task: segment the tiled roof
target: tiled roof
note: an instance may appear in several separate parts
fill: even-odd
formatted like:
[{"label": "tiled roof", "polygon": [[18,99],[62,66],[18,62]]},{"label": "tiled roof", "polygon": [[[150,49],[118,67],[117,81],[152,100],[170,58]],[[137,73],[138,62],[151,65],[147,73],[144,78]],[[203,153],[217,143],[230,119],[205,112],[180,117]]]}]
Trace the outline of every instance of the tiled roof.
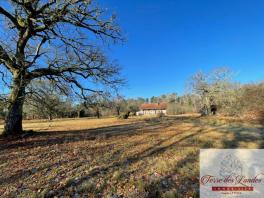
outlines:
[{"label": "tiled roof", "polygon": [[167,104],[165,103],[144,103],[146,104],[142,104],[141,107],[142,110],[165,110],[167,108]]}]

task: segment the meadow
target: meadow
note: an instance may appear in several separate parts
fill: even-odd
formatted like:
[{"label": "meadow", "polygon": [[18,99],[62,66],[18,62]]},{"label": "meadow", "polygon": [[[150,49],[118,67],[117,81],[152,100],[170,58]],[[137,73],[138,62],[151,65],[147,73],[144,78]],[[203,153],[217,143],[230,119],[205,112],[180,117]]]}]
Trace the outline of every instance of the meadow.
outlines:
[{"label": "meadow", "polygon": [[[55,120],[51,122],[41,121],[24,121],[24,130],[34,130],[20,138],[0,139],[0,197],[7,197],[116,197],[133,197],[137,198],[144,197],[163,197],[167,198],[180,197],[199,197],[199,148],[264,148],[264,127],[257,123],[252,123],[231,119],[211,116],[207,117],[200,117],[196,115],[186,115],[184,116],[150,117],[133,117],[127,120],[123,120],[115,118],[89,119],[75,119]],[[0,125],[1,130],[4,125]]]}]

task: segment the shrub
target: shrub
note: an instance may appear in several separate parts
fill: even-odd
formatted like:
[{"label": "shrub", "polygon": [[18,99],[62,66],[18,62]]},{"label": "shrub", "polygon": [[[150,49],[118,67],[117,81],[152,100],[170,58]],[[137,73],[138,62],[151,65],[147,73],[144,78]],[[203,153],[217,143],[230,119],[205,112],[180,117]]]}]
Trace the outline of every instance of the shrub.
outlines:
[{"label": "shrub", "polygon": [[121,114],[119,117],[119,119],[128,119],[130,115],[130,112],[128,112]]},{"label": "shrub", "polygon": [[178,198],[179,196],[176,190],[171,190],[166,192],[165,192],[162,197],[165,198]]},{"label": "shrub", "polygon": [[161,118],[165,116],[165,114],[161,112],[156,115],[158,116],[156,117]]}]

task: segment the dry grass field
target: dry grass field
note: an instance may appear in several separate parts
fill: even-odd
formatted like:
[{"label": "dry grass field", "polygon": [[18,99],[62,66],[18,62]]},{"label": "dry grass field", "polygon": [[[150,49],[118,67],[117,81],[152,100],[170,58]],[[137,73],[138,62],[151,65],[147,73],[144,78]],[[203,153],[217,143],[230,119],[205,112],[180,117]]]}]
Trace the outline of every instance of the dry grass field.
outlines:
[{"label": "dry grass field", "polygon": [[169,198],[178,197],[183,198],[198,197],[199,191],[199,169],[198,165],[200,148],[264,148],[264,130],[262,125],[212,117],[202,118],[194,116],[179,116],[177,117],[147,118],[133,118],[126,120],[119,120],[115,118],[96,119],[59,120],[51,122],[40,121],[36,122],[25,122],[23,127],[27,130],[33,130],[38,132],[20,139],[0,140],[0,196],[5,197],[114,197],[133,197],[137,198],[144,197],[165,197]]}]

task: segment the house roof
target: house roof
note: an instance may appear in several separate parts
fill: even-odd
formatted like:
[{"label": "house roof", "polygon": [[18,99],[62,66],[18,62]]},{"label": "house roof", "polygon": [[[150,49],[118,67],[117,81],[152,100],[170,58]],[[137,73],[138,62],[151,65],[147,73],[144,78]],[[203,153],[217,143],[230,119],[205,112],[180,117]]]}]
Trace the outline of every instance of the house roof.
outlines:
[{"label": "house roof", "polygon": [[167,108],[167,104],[165,103],[144,103],[146,104],[142,104],[141,107],[142,110],[165,110]]}]

